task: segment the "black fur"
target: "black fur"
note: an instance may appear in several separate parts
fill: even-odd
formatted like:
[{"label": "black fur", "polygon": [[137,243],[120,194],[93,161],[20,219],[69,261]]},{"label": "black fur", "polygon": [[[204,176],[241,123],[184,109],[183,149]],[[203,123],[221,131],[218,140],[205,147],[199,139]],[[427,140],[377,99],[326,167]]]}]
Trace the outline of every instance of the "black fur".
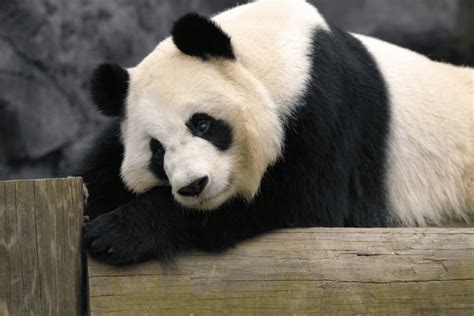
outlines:
[{"label": "black fur", "polygon": [[329,32],[316,30],[314,37],[312,80],[304,97],[299,101],[298,112],[287,120],[284,159],[269,169],[262,180],[260,193],[253,202],[247,203],[237,198],[228,202],[217,210],[210,212],[187,210],[175,203],[169,187],[159,187],[136,197],[112,212],[103,215],[86,225],[85,234],[86,242],[92,255],[110,264],[119,265],[142,261],[149,258],[171,258],[177,251],[192,248],[214,251],[225,250],[240,241],[277,228],[319,226],[384,226],[393,225],[387,210],[384,185],[386,141],[389,125],[389,109],[386,87],[374,61],[360,42],[349,34],[334,28]]},{"label": "black fur", "polygon": [[[171,213],[175,208],[172,201],[168,198],[171,192],[155,188],[143,195],[138,195],[132,200],[116,208],[113,212],[109,212],[98,217],[86,225],[85,234],[85,246],[89,249],[89,254],[98,259],[114,265],[120,266],[142,261],[150,258],[171,259],[176,251],[175,237],[171,228],[177,226],[174,222],[179,216]],[[160,212],[155,208],[160,204]]]},{"label": "black fur", "polygon": [[166,180],[168,179],[166,173],[164,169],[164,160],[165,150],[163,146],[158,140],[154,139],[153,138],[150,142],[150,149],[152,153],[152,158],[150,162],[150,168],[152,171],[159,179]]},{"label": "black fur", "polygon": [[211,57],[223,58],[231,60],[235,59],[230,37],[214,22],[208,18],[195,13],[191,13],[182,17],[176,21],[171,32],[173,41],[179,50],[188,55],[207,60]]},{"label": "black fur", "polygon": [[[229,124],[222,120],[218,120],[204,113],[195,113],[189,120],[186,124],[191,133],[196,137],[200,137],[212,143],[216,147],[221,150],[227,150],[231,146],[232,142],[232,130]],[[209,129],[204,133],[200,132],[198,128],[198,124],[202,121],[206,121],[209,125]]]},{"label": "black fur", "polygon": [[109,63],[101,64],[95,69],[91,78],[90,89],[92,97],[99,110],[105,115],[110,117],[121,116],[125,107],[125,102],[127,95],[128,89],[129,75],[127,71],[118,65]]},{"label": "black fur", "polygon": [[[302,99],[297,115],[287,123],[284,160],[276,164],[267,174],[262,183],[262,188],[272,188],[268,194],[262,190],[262,195],[275,200],[275,196],[285,196],[278,203],[284,209],[299,210],[298,214],[293,214],[295,225],[350,226],[384,226],[391,225],[386,203],[385,190],[385,179],[386,144],[389,127],[390,113],[388,96],[384,81],[375,62],[364,46],[350,34],[332,26],[330,33],[319,29],[314,36],[313,67],[312,71],[313,77],[306,94]],[[266,206],[265,197],[257,200]]]},{"label": "black fur", "polygon": [[120,136],[120,123],[119,119],[112,119],[95,140],[95,145],[90,149],[85,157],[83,157],[81,166],[79,166],[77,174],[82,176],[85,184],[90,194],[86,202],[85,213],[92,219],[104,213],[111,211],[117,207],[131,200],[134,196],[124,185],[120,177],[120,167],[122,162],[124,150]]}]

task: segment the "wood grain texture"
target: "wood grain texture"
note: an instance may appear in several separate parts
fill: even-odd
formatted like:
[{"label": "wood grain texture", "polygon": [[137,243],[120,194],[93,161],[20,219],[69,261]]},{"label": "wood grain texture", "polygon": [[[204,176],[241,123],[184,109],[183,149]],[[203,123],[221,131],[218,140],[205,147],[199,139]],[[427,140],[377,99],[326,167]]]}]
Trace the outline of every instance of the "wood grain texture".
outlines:
[{"label": "wood grain texture", "polygon": [[173,265],[163,266],[157,261],[125,268],[113,268],[91,260],[88,264],[90,311],[92,315],[129,314],[239,314],[318,314],[322,315],[335,314],[444,315],[472,315],[474,311],[474,228],[414,228],[378,229],[311,228],[303,229],[281,230],[241,244],[234,249],[218,255],[191,253],[180,256]]},{"label": "wood grain texture", "polygon": [[83,215],[82,181],[77,178],[14,181],[0,182],[0,315],[79,315],[81,311],[82,274],[81,249],[81,234]]}]

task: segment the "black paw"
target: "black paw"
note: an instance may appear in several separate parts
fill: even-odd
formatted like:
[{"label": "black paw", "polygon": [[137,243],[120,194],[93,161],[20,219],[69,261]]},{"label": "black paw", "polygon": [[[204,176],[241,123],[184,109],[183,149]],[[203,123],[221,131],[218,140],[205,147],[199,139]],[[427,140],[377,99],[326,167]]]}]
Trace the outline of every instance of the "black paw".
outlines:
[{"label": "black paw", "polygon": [[84,238],[86,246],[90,255],[98,260],[114,266],[122,266],[131,264],[141,262],[147,259],[159,257],[157,240],[155,235],[141,225],[134,224],[121,216],[116,212],[111,212],[102,215],[87,223],[84,230]]}]

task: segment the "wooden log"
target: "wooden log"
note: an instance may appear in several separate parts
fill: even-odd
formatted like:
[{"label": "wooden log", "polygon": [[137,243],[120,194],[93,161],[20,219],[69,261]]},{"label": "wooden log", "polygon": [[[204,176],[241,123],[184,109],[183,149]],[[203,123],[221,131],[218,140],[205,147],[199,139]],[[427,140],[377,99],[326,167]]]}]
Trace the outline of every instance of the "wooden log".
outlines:
[{"label": "wooden log", "polygon": [[81,254],[81,233],[83,218],[82,180],[77,178],[14,181],[0,181],[0,315],[81,315],[83,306],[82,289],[82,279],[83,268]]},{"label": "wooden log", "polygon": [[115,268],[90,260],[88,264],[90,309],[91,315],[122,314],[221,314],[225,313],[246,314],[319,314],[323,315],[336,314],[443,315],[472,315],[474,311],[474,228],[405,228],[383,229],[319,228],[281,230],[241,244],[235,248],[222,254],[212,255],[195,252],[179,256],[173,266],[163,266],[156,261],[125,268]]}]

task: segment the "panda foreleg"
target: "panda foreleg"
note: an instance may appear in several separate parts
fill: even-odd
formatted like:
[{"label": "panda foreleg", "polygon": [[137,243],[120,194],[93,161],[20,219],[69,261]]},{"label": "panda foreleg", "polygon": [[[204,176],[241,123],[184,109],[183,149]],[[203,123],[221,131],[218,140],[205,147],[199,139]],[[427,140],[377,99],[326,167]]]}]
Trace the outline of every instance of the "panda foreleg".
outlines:
[{"label": "panda foreleg", "polygon": [[276,209],[270,210],[262,209],[250,204],[248,205],[244,202],[234,202],[224,208],[209,212],[194,212],[185,216],[185,220],[180,222],[180,243],[183,248],[197,249],[209,252],[221,252],[233,247],[240,242],[270,231],[279,228],[288,227],[291,220],[286,218],[284,214],[280,213]]},{"label": "panda foreleg", "polygon": [[117,119],[108,124],[102,132],[96,139],[93,144],[84,157],[82,165],[77,173],[80,176],[82,176],[88,192],[85,208],[85,212],[91,219],[114,209],[121,204],[128,202],[134,196],[125,187],[120,177],[120,169],[123,153],[123,147],[120,137],[120,123]]},{"label": "panda foreleg", "polygon": [[283,227],[284,216],[269,211],[261,210],[250,205],[236,202],[229,206],[210,212],[196,211],[182,208],[173,199],[169,188],[163,187],[157,187],[132,199],[129,203],[120,206],[113,211],[99,216],[86,224],[84,235],[85,243],[90,255],[109,264],[120,266],[144,261],[148,259],[155,259],[168,260],[173,258],[177,251],[189,249],[197,249],[214,252],[226,250],[241,241],[258,235],[276,228]]}]

